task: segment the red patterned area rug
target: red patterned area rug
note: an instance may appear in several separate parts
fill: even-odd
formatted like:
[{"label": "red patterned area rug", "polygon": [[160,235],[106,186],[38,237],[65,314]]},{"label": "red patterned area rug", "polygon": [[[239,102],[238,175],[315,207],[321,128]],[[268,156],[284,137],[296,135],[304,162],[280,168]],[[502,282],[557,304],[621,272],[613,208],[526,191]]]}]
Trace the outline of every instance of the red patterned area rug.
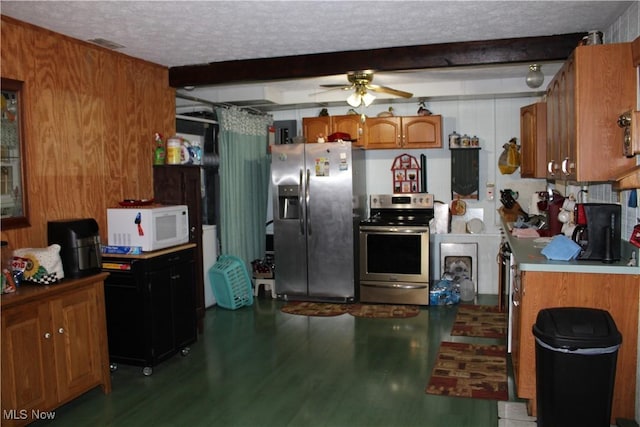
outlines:
[{"label": "red patterned area rug", "polygon": [[484,345],[464,343],[442,342],[430,380],[425,390],[427,394],[497,400],[508,400],[507,368],[506,361],[506,347],[501,345]]},{"label": "red patterned area rug", "polygon": [[349,306],[348,313],[356,317],[377,318],[405,318],[417,316],[420,312],[420,307],[413,305],[402,305],[380,304],[352,304]]},{"label": "red patterned area rug", "polygon": [[280,310],[285,313],[297,315],[327,317],[340,315],[348,313],[356,317],[377,318],[405,318],[417,316],[420,312],[420,307],[412,305],[369,304],[346,304],[315,302],[294,301],[286,303]]},{"label": "red patterned area rug", "polygon": [[460,305],[454,322],[451,336],[465,336],[485,338],[505,338],[506,334],[506,313],[500,312],[498,306],[474,305]]},{"label": "red patterned area rug", "polygon": [[297,315],[325,317],[336,316],[344,314],[348,312],[348,304],[314,302],[298,301],[286,302],[288,303],[281,307],[281,311],[285,313]]}]

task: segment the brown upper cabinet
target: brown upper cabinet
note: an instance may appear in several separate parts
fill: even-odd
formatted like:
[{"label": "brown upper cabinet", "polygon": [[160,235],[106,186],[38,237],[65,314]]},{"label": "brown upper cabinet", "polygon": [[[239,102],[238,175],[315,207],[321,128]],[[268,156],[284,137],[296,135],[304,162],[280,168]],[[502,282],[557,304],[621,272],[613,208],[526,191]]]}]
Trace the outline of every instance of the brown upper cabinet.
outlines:
[{"label": "brown upper cabinet", "polygon": [[367,118],[364,129],[364,140],[365,148],[372,149],[415,148],[442,148],[442,142],[441,128],[442,118],[440,115],[431,115],[429,116],[378,117]]},{"label": "brown upper cabinet", "polygon": [[541,102],[521,107],[520,114],[521,152],[521,177],[526,178],[546,178],[546,146],[547,142],[546,125],[546,103]]},{"label": "brown upper cabinet", "polygon": [[320,116],[318,117],[307,117],[303,118],[303,135],[305,138],[306,142],[313,143],[317,142],[317,138],[320,136],[327,137],[331,132],[331,116]]},{"label": "brown upper cabinet", "polygon": [[421,148],[442,148],[442,136],[441,132],[442,116],[438,115],[425,116],[385,117],[367,117],[363,124],[360,115],[344,115],[342,116],[327,116],[303,118],[303,131],[307,142],[316,142],[318,135],[322,135],[326,138],[330,134],[340,132],[349,134],[355,140],[354,145],[370,149]]},{"label": "brown upper cabinet", "polygon": [[362,132],[361,115],[350,115],[329,116],[309,117],[303,118],[303,134],[307,143],[315,143],[320,135],[326,139],[329,135],[337,132],[346,133],[354,140],[356,140],[355,145],[361,145],[360,143],[363,131]]},{"label": "brown upper cabinet", "polygon": [[631,168],[636,164],[636,159],[623,156],[623,130],[617,124],[618,117],[626,111],[634,109],[636,105],[636,69],[633,65],[631,43],[578,46],[556,75],[547,88],[547,170],[546,175],[548,179],[584,182],[604,182],[611,181],[622,172]]}]

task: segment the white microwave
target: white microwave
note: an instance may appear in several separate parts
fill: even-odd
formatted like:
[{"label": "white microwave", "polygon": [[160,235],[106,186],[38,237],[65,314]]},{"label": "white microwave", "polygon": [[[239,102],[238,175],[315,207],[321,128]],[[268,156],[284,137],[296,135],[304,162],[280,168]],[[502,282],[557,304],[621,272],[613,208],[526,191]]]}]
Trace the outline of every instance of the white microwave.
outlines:
[{"label": "white microwave", "polygon": [[107,208],[108,245],[117,246],[139,246],[144,251],[152,251],[189,242],[189,230],[188,207],[184,205],[151,205],[149,206],[138,206],[111,208]]}]

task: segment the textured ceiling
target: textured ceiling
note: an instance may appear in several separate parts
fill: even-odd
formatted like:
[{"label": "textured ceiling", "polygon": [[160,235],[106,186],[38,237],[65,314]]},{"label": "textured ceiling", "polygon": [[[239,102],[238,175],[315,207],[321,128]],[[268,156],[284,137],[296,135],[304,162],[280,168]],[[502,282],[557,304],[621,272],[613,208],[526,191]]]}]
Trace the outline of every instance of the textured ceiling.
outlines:
[{"label": "textured ceiling", "polygon": [[579,32],[605,28],[632,2],[584,1],[443,1],[152,1],[4,1],[0,2],[2,14],[84,40],[104,38],[125,46],[121,51],[129,55],[170,67],[238,59],[243,59],[448,42],[535,36]]},{"label": "textured ceiling", "polygon": [[[326,1],[18,1],[3,0],[0,4],[2,14],[82,40],[101,38],[123,45],[119,52],[169,67],[223,61],[317,53],[464,41],[537,36],[604,30],[634,2],[626,1]],[[513,73],[522,75],[522,70],[511,67]],[[392,84],[389,80],[384,81],[380,78],[378,84]]]}]

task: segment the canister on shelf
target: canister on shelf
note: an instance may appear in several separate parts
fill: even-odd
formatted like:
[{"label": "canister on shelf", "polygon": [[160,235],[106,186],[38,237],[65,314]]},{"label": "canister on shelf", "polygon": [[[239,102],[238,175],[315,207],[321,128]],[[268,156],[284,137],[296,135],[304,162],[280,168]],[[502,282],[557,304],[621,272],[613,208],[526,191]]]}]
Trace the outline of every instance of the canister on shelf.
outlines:
[{"label": "canister on shelf", "polygon": [[167,145],[166,162],[168,164],[181,164],[181,140],[178,136],[174,136],[167,141]]},{"label": "canister on shelf", "polygon": [[460,146],[460,135],[454,130],[449,136],[449,147],[452,148],[456,148]]}]

